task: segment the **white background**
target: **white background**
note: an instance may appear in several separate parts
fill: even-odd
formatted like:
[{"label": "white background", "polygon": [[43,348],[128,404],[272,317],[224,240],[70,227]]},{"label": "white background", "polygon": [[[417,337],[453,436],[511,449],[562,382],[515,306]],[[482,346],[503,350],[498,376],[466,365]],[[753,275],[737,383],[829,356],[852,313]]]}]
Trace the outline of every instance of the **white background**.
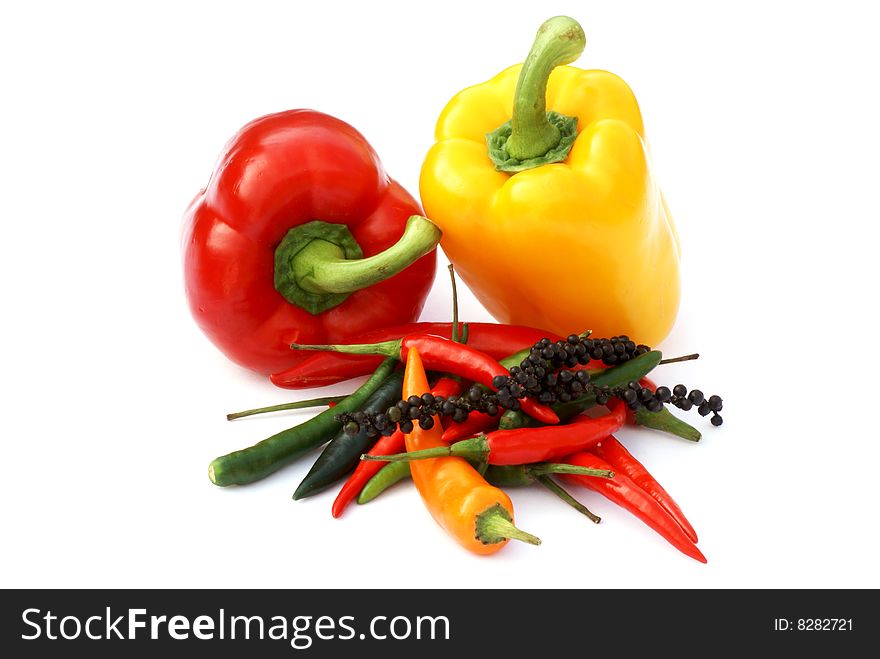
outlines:
[{"label": "white background", "polygon": [[[877,587],[877,320],[878,167],[877,16],[866,2],[553,2],[329,3],[27,3],[0,14],[2,280],[0,465],[0,585],[7,587],[383,587]],[[369,506],[353,507],[338,521],[328,514],[336,490],[296,503],[289,497],[311,463],[308,458],[251,487],[221,490],[208,483],[208,461],[308,418],[305,412],[227,423],[225,412],[316,394],[283,391],[231,364],[199,333],[184,304],[179,246],[181,213],[206,180],[225,141],[251,118],[288,108],[310,107],[344,118],[371,140],[391,174],[416,195],[419,168],[441,107],[456,92],[522,59],[541,20],[564,12],[581,20],[589,42],[578,66],[613,70],[630,83],[640,101],[658,175],[674,214],[684,249],[683,303],[676,327],[661,348],[669,355],[699,350],[701,360],[668,368],[658,378],[670,384],[680,381],[724,396],[726,425],[716,430],[693,412],[687,418],[706,432],[700,445],[628,428],[620,436],[675,496],[699,532],[708,566],[684,558],[641,523],[591,492],[578,495],[605,519],[593,526],[542,491],[512,491],[519,525],[544,539],[540,548],[513,543],[490,559],[471,556],[442,534],[410,486],[400,486]],[[422,317],[441,321],[451,317],[447,279],[442,269]],[[466,289],[460,302],[465,320],[489,319]]]}]

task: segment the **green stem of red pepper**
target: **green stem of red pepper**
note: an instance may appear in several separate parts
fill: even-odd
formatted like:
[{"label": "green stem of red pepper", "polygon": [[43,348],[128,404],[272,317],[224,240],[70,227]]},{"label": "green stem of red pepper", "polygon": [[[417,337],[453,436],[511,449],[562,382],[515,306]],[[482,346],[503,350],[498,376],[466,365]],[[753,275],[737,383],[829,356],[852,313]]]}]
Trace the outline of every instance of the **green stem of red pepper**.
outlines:
[{"label": "green stem of red pepper", "polygon": [[289,301],[315,315],[338,305],[351,293],[369,287],[396,275],[433,250],[440,241],[441,231],[433,222],[419,215],[413,215],[408,219],[404,232],[398,242],[378,254],[365,258],[350,232],[344,225],[316,221],[291,229],[277,248],[275,254],[275,289]]}]

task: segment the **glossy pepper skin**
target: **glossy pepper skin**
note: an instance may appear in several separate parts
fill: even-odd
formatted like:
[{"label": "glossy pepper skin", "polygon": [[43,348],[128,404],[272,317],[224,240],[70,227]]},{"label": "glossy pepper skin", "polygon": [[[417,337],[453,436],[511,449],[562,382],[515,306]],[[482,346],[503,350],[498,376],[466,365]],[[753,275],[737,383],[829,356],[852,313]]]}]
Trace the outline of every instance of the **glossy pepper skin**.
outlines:
[{"label": "glossy pepper skin", "polygon": [[371,454],[362,456],[364,460],[417,461],[447,456],[463,457],[473,463],[484,463],[495,466],[510,466],[549,462],[572,453],[589,449],[622,427],[626,419],[626,407],[620,400],[609,401],[609,413],[596,419],[582,414],[568,424],[507,430],[497,430],[468,439],[424,451],[403,453],[394,455]]},{"label": "glossy pepper skin", "polygon": [[589,329],[601,337],[624,333],[650,345],[658,345],[674,325],[680,297],[679,244],[671,217],[649,162],[641,113],[634,94],[624,81],[610,72],[559,66],[552,70],[546,90],[546,108],[577,119],[577,139],[564,161],[512,173],[497,171],[488,154],[487,135],[511,119],[521,64],[508,68],[486,82],[462,90],[449,101],[437,120],[434,144],[426,156],[420,175],[420,196],[427,215],[443,229],[442,246],[458,273],[490,313],[502,323],[531,324],[562,334]]},{"label": "glossy pepper skin", "polygon": [[[331,511],[334,518],[340,517],[347,506],[353,499],[359,495],[364,486],[382,467],[384,463],[361,460],[334,500]],[[391,436],[381,436],[369,451],[369,455],[380,455],[405,450],[405,440],[404,435],[400,430],[396,430]],[[447,397],[451,395],[457,395],[461,389],[461,383],[453,378],[442,377],[431,390],[432,395]]]},{"label": "glossy pepper skin", "polygon": [[[466,549],[481,555],[493,554],[502,548],[512,536],[493,538],[493,543],[480,539],[480,518],[489,515],[503,514],[510,524],[513,520],[513,506],[508,496],[501,490],[491,485],[463,458],[447,457],[411,463],[412,478],[426,506],[438,524]],[[408,352],[403,387],[403,397],[419,396],[429,391],[425,370],[417,349],[413,349]],[[426,430],[416,424],[412,432],[405,435],[405,446],[408,451],[433,448],[444,445],[441,438],[442,428],[439,418],[435,416],[432,428]],[[526,541],[538,544],[536,537]]]},{"label": "glossy pepper skin", "polygon": [[564,461],[569,464],[596,469],[606,469],[616,472],[612,479],[605,479],[588,476],[565,474],[561,476],[564,480],[582,485],[599,493],[630,512],[659,534],[681,552],[699,562],[706,563],[706,559],[694,542],[667,510],[652,494],[644,490],[625,473],[617,472],[613,466],[589,451],[582,451],[567,457]]},{"label": "glossy pepper skin", "polygon": [[[270,380],[277,386],[290,389],[319,387],[371,373],[382,362],[382,357],[377,355],[356,355],[328,352],[314,354],[286,371],[270,375]],[[488,323],[473,322],[468,324],[469,331],[467,344],[498,359],[505,357],[549,335],[546,331],[534,328]],[[452,323],[434,322],[417,322],[403,325],[385,327],[349,337],[346,342],[364,344],[398,339],[410,334],[423,333],[441,336],[448,339],[452,336]],[[560,338],[551,334],[552,340]]]},{"label": "glossy pepper skin", "polygon": [[[336,351],[341,353],[362,354],[376,354],[394,357],[406,362],[411,351],[417,350],[426,367],[432,371],[443,372],[466,378],[490,388],[495,376],[509,376],[509,370],[491,356],[468,345],[430,334],[411,334],[399,340],[366,344],[314,345],[291,344],[291,347],[300,350]],[[528,397],[519,400],[522,410],[534,419],[546,424],[554,424],[559,422],[559,418],[551,408]]]},{"label": "glossy pepper skin", "polygon": [[310,110],[291,110],[258,118],[241,129],[227,144],[205,189],[194,200],[185,214],[183,244],[186,293],[191,312],[203,332],[228,358],[244,367],[265,374],[280,372],[309,357],[288,349],[291,342],[334,342],[375,328],[415,321],[435,276],[435,255],[432,251],[395,276],[351,294],[341,304],[314,315],[288,301],[274,286],[275,250],[290,229],[316,220],[347,226],[366,258],[385,250],[399,239],[410,216],[422,213],[417,202],[385,172],[374,150],[351,125],[330,116]]},{"label": "glossy pepper skin", "polygon": [[696,531],[687,519],[679,506],[657,480],[648,471],[613,435],[609,435],[599,444],[591,449],[592,453],[611,465],[614,470],[627,476],[644,491],[654,498],[669,514],[694,543],[698,543],[698,537]]}]

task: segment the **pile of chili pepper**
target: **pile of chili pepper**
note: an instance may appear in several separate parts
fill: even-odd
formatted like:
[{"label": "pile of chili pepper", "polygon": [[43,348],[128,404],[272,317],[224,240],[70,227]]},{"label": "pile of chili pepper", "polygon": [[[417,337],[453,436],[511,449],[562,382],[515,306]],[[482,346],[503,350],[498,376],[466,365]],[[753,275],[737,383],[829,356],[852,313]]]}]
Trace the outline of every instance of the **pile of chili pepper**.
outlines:
[{"label": "pile of chili pepper", "polygon": [[[526,61],[456,95],[437,119],[436,142],[425,159],[419,181],[421,204],[388,176],[366,138],[344,121],[312,110],[290,110],[261,117],[245,125],[228,143],[210,180],[186,210],[183,237],[185,289],[191,313],[205,334],[229,359],[287,389],[310,388],[370,375],[353,393],[248,410],[228,415],[230,420],[271,411],[327,406],[310,420],[211,462],[208,476],[217,486],[242,485],[262,479],[322,445],[323,450],[292,496],[305,498],[345,480],[331,510],[338,518],[353,499],[365,504],[394,483],[410,476],[433,517],[463,546],[481,555],[497,551],[511,538],[538,545],[539,539],[515,527],[512,503],[501,488],[538,483],[596,523],[600,519],[564,489],[557,479],[598,492],[631,512],[688,556],[703,561],[695,532],[671,497],[615,437],[629,422],[698,442],[701,433],[669,410],[693,410],[721,426],[722,398],[683,386],[657,386],[646,376],[661,364],[695,358],[693,354],[670,360],[626,334],[654,343],[667,335],[677,314],[680,290],[678,235],[649,164],[640,109],[627,85],[611,73],[570,67],[584,49],[585,32],[574,18],[556,15],[540,26]],[[458,323],[415,323],[436,274],[436,247],[439,243],[488,311],[502,323],[528,320],[557,331],[577,331],[587,318],[600,331],[622,334],[599,339],[587,332],[560,337],[545,330],[512,324]],[[545,235],[547,218],[580,252],[577,259],[557,259],[541,270],[508,265],[525,262]],[[522,230],[497,232],[510,219]],[[583,296],[584,281],[591,282],[591,295]],[[623,240],[628,249],[605,249]]]},{"label": "pile of chili pepper", "polygon": [[629,423],[653,428],[696,442],[701,432],[669,411],[670,406],[685,410],[694,408],[720,426],[721,399],[684,386],[658,387],[646,377],[660,364],[694,357],[664,360],[661,353],[621,336],[598,340],[587,333],[561,338],[527,327],[457,322],[449,323],[416,323],[371,332],[355,339],[375,343],[291,347],[321,351],[278,376],[278,382],[289,388],[312,386],[317,382],[339,382],[374,368],[370,377],[350,395],[309,400],[235,413],[229,419],[270,411],[327,405],[327,409],[304,423],[281,432],[250,447],[215,459],[208,470],[211,481],[220,486],[250,483],[264,477],[317,447],[326,446],[292,497],[303,499],[344,480],[332,506],[333,517],[340,517],[350,502],[367,503],[398,481],[411,477],[432,516],[458,543],[479,554],[495,553],[511,538],[538,545],[539,539],[515,527],[512,503],[501,488],[540,484],[596,523],[600,520],[557,481],[594,490],[636,516],[687,556],[706,562],[696,544],[698,536],[677,503],[616,437]]}]

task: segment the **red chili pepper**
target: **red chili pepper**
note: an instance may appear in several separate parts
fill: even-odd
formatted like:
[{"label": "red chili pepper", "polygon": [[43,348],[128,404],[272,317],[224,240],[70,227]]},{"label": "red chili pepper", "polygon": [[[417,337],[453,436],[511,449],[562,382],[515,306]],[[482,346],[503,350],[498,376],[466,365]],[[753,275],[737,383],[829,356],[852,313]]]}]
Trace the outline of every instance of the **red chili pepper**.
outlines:
[{"label": "red chili pepper", "polygon": [[206,188],[194,199],[186,213],[183,241],[186,294],[193,317],[210,340],[233,361],[247,368],[266,374],[282,371],[307,358],[289,349],[290,342],[337,342],[370,329],[413,321],[419,315],[435,274],[435,251],[440,231],[424,218],[414,219],[421,211],[418,203],[386,174],[374,150],[352,126],[327,115],[308,110],[292,110],[259,118],[243,127],[228,144]]},{"label": "red chili pepper", "polygon": [[[626,475],[615,471],[614,477],[609,479],[578,475],[560,475],[567,481],[579,484],[600,493],[613,502],[629,511],[653,529],[684,554],[706,564],[706,558],[663,506],[649,494],[642,489]],[[614,470],[613,466],[590,451],[582,451],[564,458],[566,463],[589,468]]]},{"label": "red chili pepper", "polygon": [[647,470],[613,435],[609,435],[591,450],[598,456],[613,466],[615,472],[625,474],[637,485],[655,499],[672,517],[681,528],[694,543],[698,542],[698,537],[694,529],[685,516],[681,509],[666,491]]},{"label": "red chili pepper", "polygon": [[446,447],[438,447],[412,453],[401,453],[394,455],[373,454],[364,456],[364,460],[393,462],[418,460],[450,456],[462,457],[473,462],[484,462],[496,466],[519,465],[550,461],[592,447],[612,433],[620,429],[625,421],[625,404],[616,400],[609,403],[610,413],[595,419],[582,414],[569,424],[534,428],[522,428],[510,430],[499,430],[458,442]]},{"label": "red chili pepper", "polygon": [[[492,382],[493,378],[500,375],[507,376],[510,372],[494,358],[468,345],[461,344],[438,336],[423,334],[413,334],[399,340],[368,344],[324,345],[312,345],[292,344],[291,348],[306,350],[317,350],[356,354],[377,354],[396,358],[405,362],[410,348],[416,348],[426,369],[453,374],[493,388]],[[556,424],[560,419],[552,409],[529,398],[518,400],[524,412],[544,424]]]},{"label": "red chili pepper", "polygon": [[497,429],[500,419],[499,415],[493,416],[482,412],[472,411],[464,422],[456,422],[452,421],[448,422],[441,439],[448,444],[455,442],[461,439],[470,438],[493,429]]},{"label": "red chili pepper", "polygon": [[[371,373],[382,362],[383,356],[322,352],[308,357],[291,368],[271,375],[270,379],[276,386],[293,389],[324,386]],[[545,337],[555,341],[560,337],[546,331],[530,327],[489,323],[468,323],[469,328],[468,345],[497,359],[501,359],[519,351]],[[364,344],[394,340],[412,334],[429,334],[451,338],[452,323],[430,322],[418,322],[373,330],[347,338],[346,342]]]},{"label": "red chili pepper", "polygon": [[[367,482],[384,466],[382,462],[377,462],[362,460],[344,484],[332,505],[332,514],[334,518],[339,518],[349,503],[358,496]],[[381,455],[387,453],[394,453],[405,450],[405,435],[400,430],[396,430],[392,435],[381,437],[369,452],[368,455]],[[432,389],[431,393],[436,396],[448,397],[459,393],[461,389],[460,382],[454,379],[444,377],[439,380]]]}]

